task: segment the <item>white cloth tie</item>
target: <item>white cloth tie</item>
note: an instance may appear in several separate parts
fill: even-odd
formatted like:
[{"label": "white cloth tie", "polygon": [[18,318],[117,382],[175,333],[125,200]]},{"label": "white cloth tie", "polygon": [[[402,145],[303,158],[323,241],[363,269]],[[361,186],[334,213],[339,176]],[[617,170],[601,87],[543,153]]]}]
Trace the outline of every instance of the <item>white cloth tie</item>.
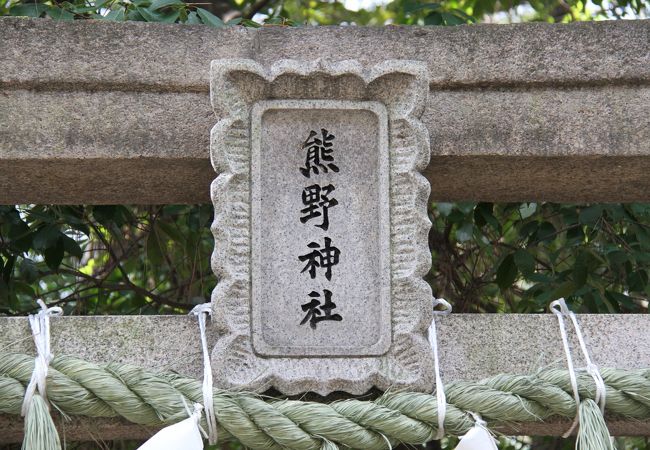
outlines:
[{"label": "white cloth tie", "polygon": [[481,417],[481,416],[475,413],[469,412],[475,420],[475,425],[463,436],[462,436],[458,445],[454,450],[498,450],[496,441],[490,432],[487,428],[487,424]]},{"label": "white cloth tie", "polygon": [[206,335],[206,323],[207,317],[211,315],[212,307],[211,303],[206,303],[195,306],[190,313],[198,317],[203,355],[203,361],[204,369],[202,389],[205,413],[208,426],[208,438],[210,445],[215,445],[218,439],[217,432],[217,423],[214,409],[213,392],[213,379],[212,370]]},{"label": "white cloth tie", "polygon": [[[438,430],[435,439],[440,440],[445,436],[444,423],[446,415],[446,409],[447,405],[445,392],[440,372],[437,338],[437,333],[435,319],[435,315],[449,315],[452,311],[452,307],[445,299],[439,298],[434,298],[433,305],[433,316],[431,324],[428,330],[428,339],[434,355],[434,365],[436,385],[437,412],[438,420]],[[446,309],[440,310],[434,309],[439,305],[443,305]]]},{"label": "white cloth tie", "polygon": [[564,321],[564,316],[569,317],[573,325],[586,365],[585,369],[592,377],[596,386],[596,393],[595,400],[599,405],[601,412],[604,413],[606,404],[606,386],[598,368],[592,361],[588,351],[576,316],[567,306],[564,298],[560,298],[550,303],[550,310],[557,316],[567,362],[571,384],[576,404],[576,415],[570,429],[562,436],[565,438],[569,436],[579,424],[579,409],[580,399],[576,375],[569,343]]},{"label": "white cloth tie", "polygon": [[190,414],[190,417],[180,422],[162,429],[146,442],[137,450],[176,450],[180,449],[187,450],[203,450],[203,441],[200,430],[199,424],[201,417],[202,404],[194,404],[194,412]]},{"label": "white cloth tie", "polygon": [[54,307],[48,308],[40,298],[37,302],[42,309],[36,314],[28,317],[34,340],[37,352],[34,368],[30,381],[26,389],[21,410],[21,415],[25,416],[37,388],[40,395],[47,404],[46,383],[49,365],[53,358],[50,345],[50,317],[63,315],[63,310],[59,307]]}]

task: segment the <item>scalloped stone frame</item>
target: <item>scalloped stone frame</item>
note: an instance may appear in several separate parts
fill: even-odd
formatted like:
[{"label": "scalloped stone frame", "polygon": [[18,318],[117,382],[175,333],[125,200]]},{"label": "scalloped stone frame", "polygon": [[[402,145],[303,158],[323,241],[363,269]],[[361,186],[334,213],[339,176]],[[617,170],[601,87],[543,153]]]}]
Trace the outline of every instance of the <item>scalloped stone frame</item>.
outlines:
[{"label": "scalloped stone frame", "polygon": [[[374,387],[383,390],[401,388],[430,392],[433,388],[433,361],[426,334],[432,319],[432,296],[430,288],[423,278],[430,268],[431,259],[427,244],[428,233],[431,225],[427,215],[427,204],[430,186],[420,172],[429,162],[429,141],[427,131],[419,120],[425,106],[429,88],[425,64],[416,61],[392,60],[367,69],[356,61],[337,62],[281,60],[267,68],[250,59],[212,60],[211,71],[211,103],[220,120],[213,128],[211,134],[211,160],[218,175],[210,189],[216,215],[211,229],[216,240],[211,265],[219,281],[212,295],[214,325],[219,335],[212,353],[215,382],[220,388],[264,391],[272,387],[289,396],[309,391],[324,395],[338,390],[359,396]],[[389,306],[390,340],[361,356],[359,351],[341,355],[303,355],[292,351],[285,355],[279,349],[256,351],[252,336],[261,329],[253,321],[252,275],[254,271],[252,221],[253,110],[267,104],[284,105],[303,104],[312,100],[321,108],[337,109],[342,105],[377,105],[372,107],[385,112],[387,119],[389,182],[387,199],[390,231],[388,237],[390,284]]]}]

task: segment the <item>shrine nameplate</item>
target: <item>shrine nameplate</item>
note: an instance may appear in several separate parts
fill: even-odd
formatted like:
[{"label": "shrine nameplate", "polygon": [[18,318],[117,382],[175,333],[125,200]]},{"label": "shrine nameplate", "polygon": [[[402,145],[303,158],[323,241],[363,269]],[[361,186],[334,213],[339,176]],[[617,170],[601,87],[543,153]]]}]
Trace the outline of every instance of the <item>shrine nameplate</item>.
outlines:
[{"label": "shrine nameplate", "polygon": [[420,173],[428,161],[428,133],[419,121],[428,95],[428,79],[423,64],[411,61],[390,61],[369,70],[356,62],[280,61],[268,68],[249,60],[213,60],[211,79],[211,100],[220,119],[211,132],[211,157],[218,175],[211,188],[216,217],[212,228],[216,243],[211,264],[219,282],[213,293],[213,321],[219,336],[212,354],[216,385],[224,388],[277,389],[286,394],[314,391],[324,395],[337,390],[358,394],[376,388],[404,387],[427,391],[432,389],[432,357],[425,333],[431,320],[432,291],[422,278],[430,268],[430,254],[425,242],[430,225],[427,214],[428,183]]},{"label": "shrine nameplate", "polygon": [[253,348],[261,355],[307,356],[312,355],[380,355],[386,353],[391,344],[390,301],[390,243],[387,115],[384,105],[374,102],[287,100],[259,102],[252,109],[252,294]]}]

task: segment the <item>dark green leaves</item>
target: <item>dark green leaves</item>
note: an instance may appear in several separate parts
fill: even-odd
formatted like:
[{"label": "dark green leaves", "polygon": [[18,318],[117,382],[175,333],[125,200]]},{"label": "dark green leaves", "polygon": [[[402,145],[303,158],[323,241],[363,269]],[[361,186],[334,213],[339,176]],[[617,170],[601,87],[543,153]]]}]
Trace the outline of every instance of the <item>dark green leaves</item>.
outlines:
[{"label": "dark green leaves", "polygon": [[224,27],[225,25],[222,20],[208,11],[202,8],[197,8],[196,11],[198,16],[202,21],[205,24],[218,28]]},{"label": "dark green leaves", "polygon": [[[434,265],[432,275],[434,292],[442,291],[453,299],[454,292],[464,311],[506,311],[521,312],[546,311],[549,301],[563,295],[578,308],[594,311],[648,311],[645,299],[650,293],[649,271],[650,255],[650,221],[650,206],[633,204],[582,205],[541,203],[494,204],[490,203],[437,203],[432,208],[433,229],[430,236]],[[468,305],[467,298],[474,298],[474,303]]]},{"label": "dark green leaves", "polygon": [[41,17],[46,11],[48,9],[45,5],[38,3],[26,3],[24,4],[20,3],[15,5],[9,10],[9,14],[13,16]]},{"label": "dark green leaves", "polygon": [[509,254],[503,259],[496,272],[496,282],[500,289],[504,290],[508,288],[513,284],[517,277],[518,272],[517,268],[513,254]]},{"label": "dark green leaves", "polygon": [[50,269],[56,271],[59,267],[63,259],[65,251],[65,247],[63,239],[57,239],[54,244],[44,249],[42,253],[44,257],[45,262]]},{"label": "dark green leaves", "polygon": [[61,233],[58,227],[54,225],[45,225],[37,230],[34,235],[33,242],[33,248],[39,251],[43,251],[55,245],[60,238],[61,237]]},{"label": "dark green leaves", "polygon": [[526,277],[532,275],[535,271],[535,260],[532,254],[528,251],[524,249],[520,249],[515,252],[513,256],[515,264],[521,273]]},{"label": "dark green leaves", "polygon": [[416,24],[429,25],[446,25],[450,26],[476,22],[476,19],[460,9],[452,8],[448,8],[442,3],[426,3],[414,2],[405,4],[404,11],[408,17],[417,20]]},{"label": "dark green leaves", "polygon": [[171,7],[182,8],[186,4],[180,0],[154,0],[151,4],[148,9],[152,11],[157,11],[164,8]]},{"label": "dark green leaves", "polygon": [[[227,25],[217,16],[205,9],[194,6],[181,0],[117,0],[109,3],[105,0],[97,0],[90,3],[83,0],[73,0],[54,4],[47,3],[15,3],[8,9],[8,14],[16,16],[39,17],[48,17],[55,20],[68,20],[88,18],[111,21],[142,21],[160,23],[174,23],[205,24],[217,28],[239,24],[246,26],[260,26],[246,19],[238,18],[230,21]],[[281,23],[290,23],[285,19],[280,18]],[[279,18],[269,18],[268,20],[275,20]]]}]

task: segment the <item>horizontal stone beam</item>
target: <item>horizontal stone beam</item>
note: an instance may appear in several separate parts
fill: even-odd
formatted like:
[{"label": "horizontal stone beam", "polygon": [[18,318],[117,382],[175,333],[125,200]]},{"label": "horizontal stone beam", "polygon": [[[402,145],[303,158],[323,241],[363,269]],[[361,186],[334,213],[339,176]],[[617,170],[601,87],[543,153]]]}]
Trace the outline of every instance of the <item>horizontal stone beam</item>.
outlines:
[{"label": "horizontal stone beam", "polygon": [[[557,321],[553,315],[453,314],[437,318],[438,338],[443,380],[447,382],[454,380],[477,380],[501,373],[526,374],[544,367],[566,367]],[[197,379],[201,377],[202,363],[196,318],[184,316],[87,316],[52,318],[52,349],[55,354],[67,354],[98,363],[117,362],[134,364],[157,371],[173,371]],[[650,315],[580,315],[579,320],[593,359],[599,366],[629,369],[650,367],[650,342],[646,337],[650,324]],[[152,430],[117,420],[93,420],[91,429],[88,421],[77,419],[64,425],[69,439],[89,439],[93,436],[100,436],[104,439],[137,438],[150,435]],[[0,318],[0,352],[35,352],[26,318]],[[550,424],[515,424],[503,432],[514,434],[561,435],[569,425],[563,421]],[[0,443],[20,440],[23,425],[19,417],[0,416]],[[650,422],[627,422],[618,420],[610,423],[610,430],[617,435],[650,435]],[[213,346],[217,337],[214,329],[208,327],[208,343]],[[576,361],[581,356],[575,353]]]},{"label": "horizontal stone beam", "polygon": [[431,183],[433,200],[546,201],[650,201],[650,64],[650,21],[605,22],[564,25],[538,24],[443,27],[323,27],[246,29],[238,27],[219,30],[203,26],[78,21],[70,23],[3,17],[0,21],[0,68],[0,203],[187,203],[208,201],[208,185],[215,175],[209,165],[209,130],[219,119],[211,110],[208,95],[209,61],[220,58],[250,58],[267,64],[281,58],[338,60],[356,58],[369,65],[393,58],[409,58],[427,62],[430,73],[430,99],[422,120],[430,132],[432,159],[425,173]]}]

